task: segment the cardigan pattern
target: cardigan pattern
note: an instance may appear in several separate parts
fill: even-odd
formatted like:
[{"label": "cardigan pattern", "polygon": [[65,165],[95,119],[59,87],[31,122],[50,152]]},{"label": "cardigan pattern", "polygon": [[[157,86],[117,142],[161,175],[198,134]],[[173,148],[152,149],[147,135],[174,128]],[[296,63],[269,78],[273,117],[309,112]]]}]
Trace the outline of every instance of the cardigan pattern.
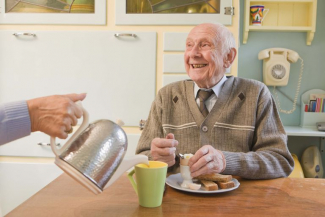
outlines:
[{"label": "cardigan pattern", "polygon": [[[136,150],[136,154],[145,154],[151,158],[150,153],[151,141],[155,138],[165,138],[168,133],[174,133],[175,139],[179,142],[175,152],[184,154],[189,153],[193,154],[204,145],[210,145],[223,152],[226,159],[226,168],[222,174],[235,175],[250,179],[268,179],[289,176],[293,169],[294,162],[287,146],[287,137],[282,124],[274,101],[267,87],[262,83],[258,81],[233,77],[228,77],[227,81],[225,82],[214,106],[206,118],[200,112],[195,100],[193,88],[195,83],[191,80],[180,81],[170,84],[161,89],[152,105],[150,112]],[[179,162],[178,161],[172,168],[177,170]]]}]

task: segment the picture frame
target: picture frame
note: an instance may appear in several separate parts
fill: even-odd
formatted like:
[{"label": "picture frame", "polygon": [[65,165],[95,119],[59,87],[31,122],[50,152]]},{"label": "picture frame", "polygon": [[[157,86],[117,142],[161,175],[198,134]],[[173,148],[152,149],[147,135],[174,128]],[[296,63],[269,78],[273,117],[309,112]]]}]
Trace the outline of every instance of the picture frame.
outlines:
[{"label": "picture frame", "polygon": [[202,23],[208,22],[213,23],[217,22],[226,25],[232,25],[232,15],[228,15],[224,14],[225,7],[232,7],[232,0],[220,0],[220,10],[221,8],[220,14],[126,14],[126,0],[116,0],[116,25],[176,25],[196,25]]},{"label": "picture frame", "polygon": [[0,0],[0,24],[46,24],[69,25],[106,25],[106,0],[95,0],[94,9],[94,13],[25,13],[21,12],[17,13],[6,13],[5,7],[6,3],[6,0]]}]

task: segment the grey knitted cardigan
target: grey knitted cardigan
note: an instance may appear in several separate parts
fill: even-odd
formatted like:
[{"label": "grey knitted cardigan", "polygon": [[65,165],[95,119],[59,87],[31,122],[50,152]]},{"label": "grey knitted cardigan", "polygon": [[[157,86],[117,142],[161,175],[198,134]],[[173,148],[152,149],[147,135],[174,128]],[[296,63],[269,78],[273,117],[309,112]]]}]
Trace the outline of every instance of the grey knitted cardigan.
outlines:
[{"label": "grey knitted cardigan", "polygon": [[217,149],[222,151],[226,159],[226,168],[222,174],[235,175],[250,179],[268,179],[289,176],[293,169],[294,162],[287,146],[287,137],[282,124],[274,101],[268,89],[263,83],[253,80],[244,79],[235,77],[228,77],[219,95],[216,103],[206,118],[201,114],[195,101],[194,92],[194,82],[190,80],[176,82],[166,86],[161,89],[152,105],[150,113],[136,149],[136,154],[144,154],[150,157],[150,149],[151,141],[155,138],[165,138],[168,133],[173,133],[178,143],[176,153],[195,153],[198,149],[204,145],[210,145]]}]

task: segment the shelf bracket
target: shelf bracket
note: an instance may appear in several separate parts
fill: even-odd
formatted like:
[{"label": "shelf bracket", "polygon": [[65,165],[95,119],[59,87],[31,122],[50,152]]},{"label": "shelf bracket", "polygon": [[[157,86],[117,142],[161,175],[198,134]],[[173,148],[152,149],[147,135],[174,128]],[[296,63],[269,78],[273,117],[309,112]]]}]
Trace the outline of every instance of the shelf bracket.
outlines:
[{"label": "shelf bracket", "polygon": [[246,44],[247,43],[249,31],[244,31],[243,36],[243,44]]},{"label": "shelf bracket", "polygon": [[312,40],[313,42],[314,36],[314,32],[310,31],[308,31],[307,34],[306,43],[307,45],[311,45]]}]

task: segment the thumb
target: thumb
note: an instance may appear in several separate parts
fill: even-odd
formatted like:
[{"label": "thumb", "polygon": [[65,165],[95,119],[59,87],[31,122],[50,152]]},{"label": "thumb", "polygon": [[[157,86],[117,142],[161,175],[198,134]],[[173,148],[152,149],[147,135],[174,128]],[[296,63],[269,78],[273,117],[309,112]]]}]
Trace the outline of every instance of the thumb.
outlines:
[{"label": "thumb", "polygon": [[73,102],[80,101],[84,100],[87,94],[86,93],[83,93],[79,94],[70,94],[64,95],[69,98],[70,98]]},{"label": "thumb", "polygon": [[167,133],[166,139],[175,139],[174,134],[173,133],[169,133],[168,135]]}]

